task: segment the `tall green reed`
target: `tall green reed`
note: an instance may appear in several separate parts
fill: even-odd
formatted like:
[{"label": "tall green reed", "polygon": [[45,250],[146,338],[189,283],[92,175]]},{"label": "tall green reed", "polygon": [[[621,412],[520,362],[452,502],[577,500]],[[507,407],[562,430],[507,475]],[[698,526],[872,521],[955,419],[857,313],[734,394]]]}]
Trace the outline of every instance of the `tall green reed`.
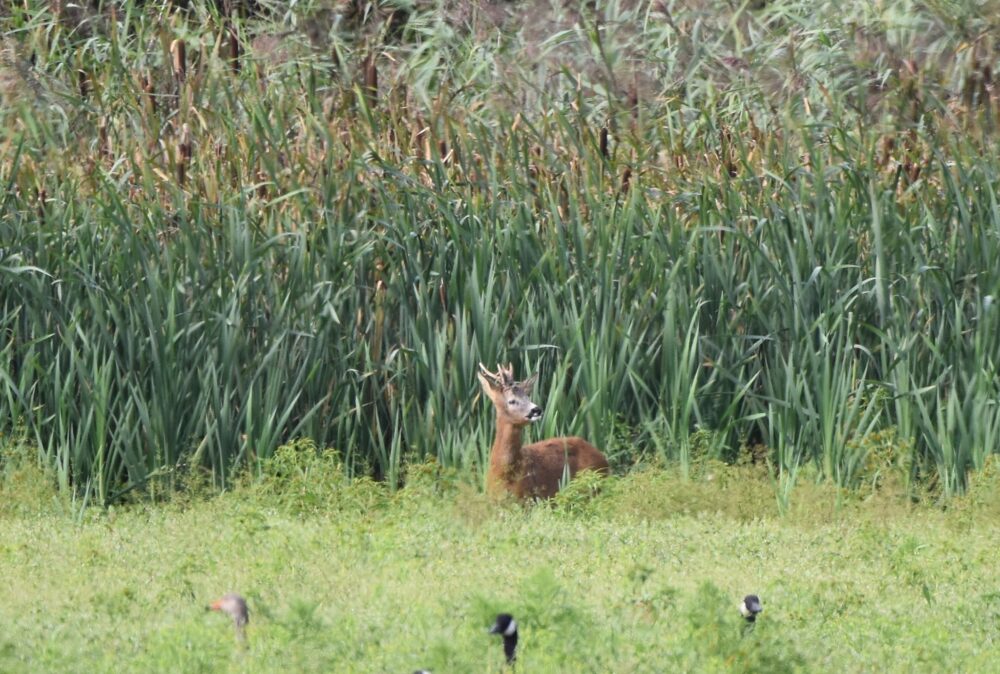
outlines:
[{"label": "tall green reed", "polygon": [[[485,464],[493,422],[475,383],[476,364],[513,361],[519,371],[540,370],[539,396],[547,411],[538,433],[578,433],[611,450],[618,468],[657,454],[688,470],[709,435],[708,454],[735,461],[747,445],[764,444],[786,500],[803,473],[850,487],[864,468],[864,436],[891,426],[917,449],[912,473],[952,494],[998,445],[997,378],[998,215],[992,137],[962,130],[987,128],[984,98],[943,113],[950,99],[935,62],[953,58],[953,76],[980,82],[985,71],[961,56],[954,27],[927,13],[925,32],[895,33],[880,19],[853,13],[837,25],[865,24],[869,42],[848,49],[844,34],[797,31],[795,24],[833,16],[834,6],[794,4],[706,15],[680,5],[610,6],[580,22],[558,11],[545,31],[515,36],[482,21],[465,30],[434,9],[416,12],[401,34],[329,31],[334,60],[316,43],[269,43],[266,38],[320,19],[317,5],[234,23],[249,52],[236,68],[222,46],[228,20],[200,2],[167,24],[131,2],[116,17],[97,13],[86,39],[38,4],[4,18],[15,86],[26,71],[46,93],[6,110],[0,178],[7,187],[0,211],[0,388],[0,431],[27,430],[64,484],[103,504],[136,490],[171,488],[185,471],[204,470],[221,485],[299,435],[339,451],[346,471],[399,482],[406,459],[428,456],[470,469]],[[886,64],[896,79],[865,70],[879,43],[904,36],[923,52],[919,64]],[[169,44],[183,36],[190,56],[183,82],[174,75]],[[631,63],[654,63],[658,81]]]}]

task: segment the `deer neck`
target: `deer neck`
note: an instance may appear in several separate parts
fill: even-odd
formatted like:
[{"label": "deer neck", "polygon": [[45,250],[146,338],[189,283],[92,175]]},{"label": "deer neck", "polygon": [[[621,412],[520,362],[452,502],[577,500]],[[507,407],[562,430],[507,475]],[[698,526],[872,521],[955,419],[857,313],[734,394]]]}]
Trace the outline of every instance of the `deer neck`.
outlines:
[{"label": "deer neck", "polygon": [[498,417],[495,439],[491,452],[490,462],[494,468],[517,471],[522,463],[522,428]]}]

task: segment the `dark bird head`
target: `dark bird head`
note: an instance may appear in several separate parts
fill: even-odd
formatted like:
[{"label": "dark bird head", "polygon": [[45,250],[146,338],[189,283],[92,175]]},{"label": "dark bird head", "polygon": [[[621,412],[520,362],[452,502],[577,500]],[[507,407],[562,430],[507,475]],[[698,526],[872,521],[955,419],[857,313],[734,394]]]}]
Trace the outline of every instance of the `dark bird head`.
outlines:
[{"label": "dark bird head", "polygon": [[506,657],[508,663],[512,663],[516,657],[516,649],[518,641],[517,623],[511,614],[503,613],[497,616],[493,626],[489,629],[489,633],[502,635],[504,644],[504,649]]},{"label": "dark bird head", "polygon": [[757,616],[763,609],[761,602],[758,596],[754,594],[745,596],[740,606],[740,614],[749,622],[754,622]]}]

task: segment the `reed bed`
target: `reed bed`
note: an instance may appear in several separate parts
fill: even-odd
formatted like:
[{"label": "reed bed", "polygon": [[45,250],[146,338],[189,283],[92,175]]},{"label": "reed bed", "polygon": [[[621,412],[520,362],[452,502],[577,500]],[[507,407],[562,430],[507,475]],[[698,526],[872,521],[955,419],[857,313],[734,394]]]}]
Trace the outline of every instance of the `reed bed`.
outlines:
[{"label": "reed bed", "polygon": [[770,462],[782,500],[803,476],[851,487],[890,472],[937,495],[952,496],[1000,445],[1000,314],[1000,220],[996,126],[997,16],[976,4],[890,0],[876,7],[833,3],[617,2],[594,8],[522,3],[512,5],[303,3],[238,5],[107,2],[81,6],[25,0],[2,14],[0,160],[0,434],[26,437],[82,502],[111,503],[127,495],[174,488],[189,471],[206,471],[220,487],[298,436],[339,452],[345,471],[399,483],[406,462],[431,456],[447,466],[478,470],[488,450],[493,418],[476,392],[475,363],[513,362],[518,371],[540,370],[541,434],[581,434],[606,450],[619,470],[654,457],[688,466],[701,457]]}]

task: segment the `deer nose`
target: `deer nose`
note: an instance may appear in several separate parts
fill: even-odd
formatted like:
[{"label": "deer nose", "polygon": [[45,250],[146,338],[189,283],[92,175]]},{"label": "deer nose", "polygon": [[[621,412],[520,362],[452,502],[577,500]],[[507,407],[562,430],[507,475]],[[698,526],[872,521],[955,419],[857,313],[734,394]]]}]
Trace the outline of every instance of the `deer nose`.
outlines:
[{"label": "deer nose", "polygon": [[534,420],[540,418],[542,415],[542,410],[539,406],[534,406],[528,413],[527,418],[530,420]]}]

